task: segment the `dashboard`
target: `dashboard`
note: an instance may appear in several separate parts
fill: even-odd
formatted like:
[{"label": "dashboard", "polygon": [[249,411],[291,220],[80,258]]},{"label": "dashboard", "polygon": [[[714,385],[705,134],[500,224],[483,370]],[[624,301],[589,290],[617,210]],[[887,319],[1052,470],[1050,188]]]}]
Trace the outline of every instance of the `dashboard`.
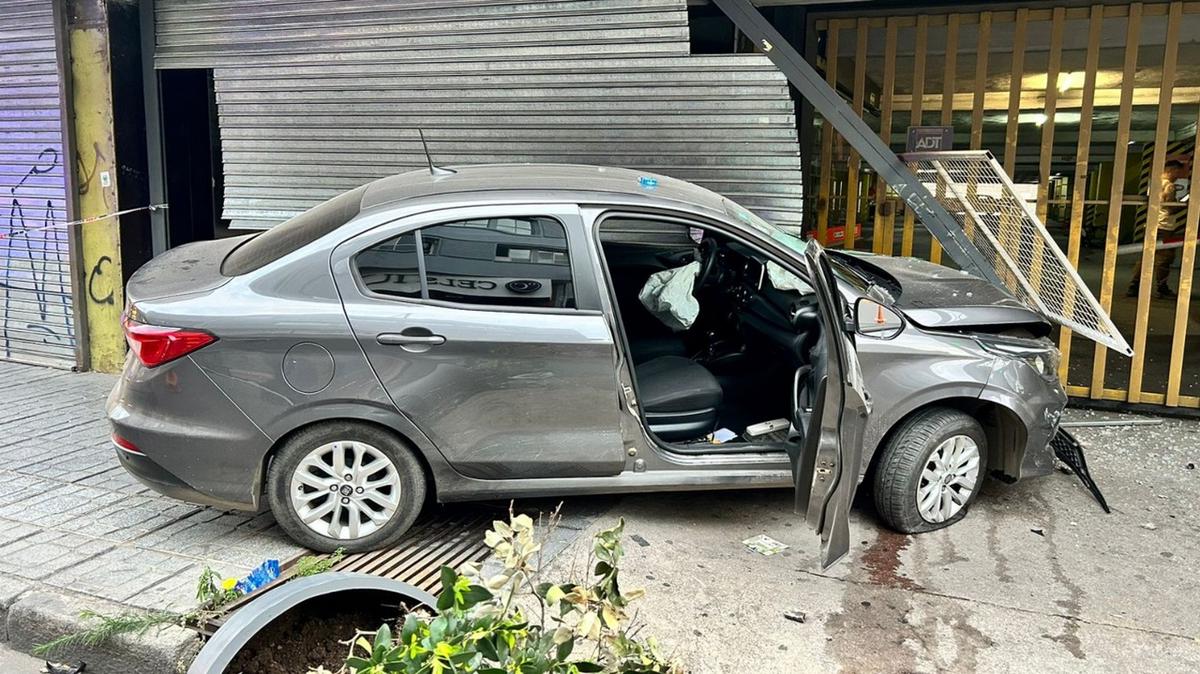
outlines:
[{"label": "dashboard", "polygon": [[804,361],[820,330],[818,301],[815,293],[777,289],[770,281],[765,264],[753,257],[736,244],[730,243],[722,247],[718,254],[718,269],[717,288],[726,295],[738,320],[739,331],[748,339],[764,339]]}]

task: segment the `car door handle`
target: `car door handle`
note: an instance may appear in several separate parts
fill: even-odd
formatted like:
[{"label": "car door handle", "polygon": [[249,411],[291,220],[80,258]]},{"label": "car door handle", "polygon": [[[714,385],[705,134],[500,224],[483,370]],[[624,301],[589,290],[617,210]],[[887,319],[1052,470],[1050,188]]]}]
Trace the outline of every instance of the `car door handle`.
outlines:
[{"label": "car door handle", "polygon": [[377,342],[381,345],[417,345],[434,346],[444,344],[446,340],[444,336],[440,335],[424,334],[382,333],[377,336]]}]

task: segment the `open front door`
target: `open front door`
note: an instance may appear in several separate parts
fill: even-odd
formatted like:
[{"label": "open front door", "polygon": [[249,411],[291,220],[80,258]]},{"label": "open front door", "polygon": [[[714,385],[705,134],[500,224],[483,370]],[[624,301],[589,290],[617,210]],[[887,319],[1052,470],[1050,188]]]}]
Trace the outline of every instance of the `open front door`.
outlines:
[{"label": "open front door", "polygon": [[859,480],[863,433],[869,406],[846,312],[824,250],[814,241],[809,241],[804,256],[820,304],[822,333],[821,342],[814,349],[811,368],[806,367],[797,375],[793,424],[800,433],[799,441],[788,445],[796,490],[796,510],[805,514],[806,523],[820,536],[822,567],[829,567],[849,551],[849,512]]}]

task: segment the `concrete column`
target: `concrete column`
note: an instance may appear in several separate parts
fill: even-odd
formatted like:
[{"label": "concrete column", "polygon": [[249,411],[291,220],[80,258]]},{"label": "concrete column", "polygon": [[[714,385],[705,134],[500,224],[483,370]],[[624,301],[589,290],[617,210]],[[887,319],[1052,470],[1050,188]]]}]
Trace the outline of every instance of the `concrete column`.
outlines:
[{"label": "concrete column", "polygon": [[[106,0],[67,0],[70,61],[69,67],[76,153],[75,164],[79,218],[98,217],[118,211],[118,180],[113,125],[113,106],[110,50]],[[84,304],[79,314],[85,323],[78,329],[87,331],[88,359],[91,369],[104,372],[118,372],[123,364],[126,347],[120,320],[124,304],[121,262],[120,219],[107,218],[81,226],[79,236],[80,252],[74,281],[83,289],[79,296]]]}]

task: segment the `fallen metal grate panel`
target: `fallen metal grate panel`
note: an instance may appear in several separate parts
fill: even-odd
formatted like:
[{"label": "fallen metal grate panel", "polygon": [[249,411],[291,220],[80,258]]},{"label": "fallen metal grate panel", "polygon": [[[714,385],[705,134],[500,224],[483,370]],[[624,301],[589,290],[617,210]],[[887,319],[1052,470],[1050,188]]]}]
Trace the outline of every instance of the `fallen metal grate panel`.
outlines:
[{"label": "fallen metal grate panel", "polygon": [[1072,434],[1060,427],[1050,444],[1057,458],[1069,467],[1093,496],[1106,513],[1111,513],[1109,505],[1091,475],[1087,465],[1082,446]]},{"label": "fallen metal grate panel", "polygon": [[988,151],[955,151],[905,154],[902,158],[921,182],[959,223],[970,242],[980,251],[1012,294],[1048,319],[1127,356],[1134,352],[1036,215],[1019,195],[1005,171]]}]

